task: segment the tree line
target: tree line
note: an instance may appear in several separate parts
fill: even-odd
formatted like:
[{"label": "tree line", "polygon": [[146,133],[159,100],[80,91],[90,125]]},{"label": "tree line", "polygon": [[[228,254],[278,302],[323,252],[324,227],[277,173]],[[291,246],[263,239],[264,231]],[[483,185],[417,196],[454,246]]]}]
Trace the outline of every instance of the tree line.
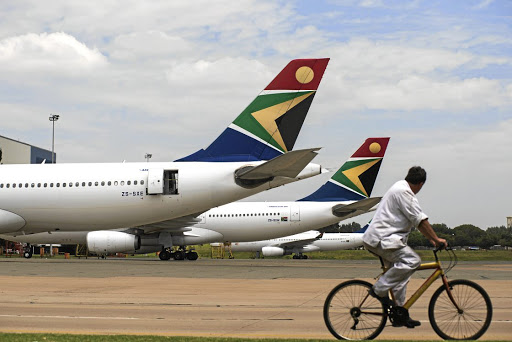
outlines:
[{"label": "tree line", "polygon": [[[434,230],[438,236],[447,240],[449,245],[454,246],[474,246],[484,249],[488,249],[493,246],[497,245],[506,246],[512,246],[512,227],[498,226],[494,227],[490,227],[485,230],[470,224],[464,224],[450,229],[446,224],[431,224]],[[340,233],[353,232],[361,229],[361,224],[354,222],[351,223],[338,225],[331,225],[322,230],[325,232],[335,232]],[[431,243],[418,231],[414,230],[409,236],[408,244],[412,247],[432,247]]]}]

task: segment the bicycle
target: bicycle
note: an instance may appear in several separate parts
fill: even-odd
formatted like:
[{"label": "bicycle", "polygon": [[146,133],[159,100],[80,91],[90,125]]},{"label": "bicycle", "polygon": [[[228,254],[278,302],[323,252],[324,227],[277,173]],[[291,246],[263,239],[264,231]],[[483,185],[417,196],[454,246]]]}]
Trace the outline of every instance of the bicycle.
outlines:
[{"label": "bicycle", "polygon": [[[391,324],[402,325],[408,317],[407,312],[404,308],[408,310],[437,279],[441,278],[443,284],[432,295],[428,308],[428,314],[430,323],[435,332],[442,338],[455,340],[464,339],[477,339],[483,335],[490,325],[492,317],[492,306],[490,298],[484,289],[479,285],[471,281],[463,279],[448,281],[446,275],[457,263],[456,253],[450,248],[446,249],[450,257],[448,266],[443,270],[437,254],[441,248],[433,249],[435,261],[421,264],[418,270],[425,270],[434,269],[433,273],[406,302],[403,307],[393,306],[387,307],[377,299],[369,295],[368,291],[372,288],[373,284],[362,280],[350,280],[337,285],[328,295],[324,303],[323,314],[325,323],[330,332],[338,339],[357,340],[375,339],[383,330],[389,317]],[[383,271],[379,277],[388,270],[379,256]],[[393,304],[394,302],[392,291],[390,291]]]}]

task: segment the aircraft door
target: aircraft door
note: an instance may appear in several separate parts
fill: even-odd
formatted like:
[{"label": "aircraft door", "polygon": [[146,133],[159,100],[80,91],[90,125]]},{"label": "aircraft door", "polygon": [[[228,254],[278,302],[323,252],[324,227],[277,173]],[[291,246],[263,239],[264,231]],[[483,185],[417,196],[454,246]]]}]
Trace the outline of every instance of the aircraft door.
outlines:
[{"label": "aircraft door", "polygon": [[149,169],[148,176],[148,194],[152,195],[157,194],[163,194],[164,186],[164,179],[163,181],[164,170],[162,169]]},{"label": "aircraft door", "polygon": [[290,208],[291,213],[290,217],[292,218],[289,220],[294,221],[300,221],[300,206],[296,204],[292,204]]}]

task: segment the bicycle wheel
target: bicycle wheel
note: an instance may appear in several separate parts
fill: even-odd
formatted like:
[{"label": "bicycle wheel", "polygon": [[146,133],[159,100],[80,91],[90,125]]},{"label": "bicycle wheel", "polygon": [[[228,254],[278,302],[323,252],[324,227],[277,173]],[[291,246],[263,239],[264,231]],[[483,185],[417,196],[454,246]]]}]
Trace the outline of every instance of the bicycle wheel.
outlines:
[{"label": "bicycle wheel", "polygon": [[373,285],[369,283],[361,280],[352,280],[342,283],[337,286],[330,292],[325,301],[323,312],[325,324],[329,330],[337,339],[358,340],[372,339],[378,336],[385,326],[387,318],[387,313],[385,308],[378,300],[373,297],[369,296],[368,291]]},{"label": "bicycle wheel", "polygon": [[431,299],[428,310],[430,323],[435,332],[443,339],[458,340],[466,339],[471,340],[477,339],[483,335],[490,325],[492,317],[492,306],[490,298],[484,289],[474,282],[467,280],[456,280],[448,282],[454,299],[460,310],[457,309],[448,296],[445,285],[436,290]]}]

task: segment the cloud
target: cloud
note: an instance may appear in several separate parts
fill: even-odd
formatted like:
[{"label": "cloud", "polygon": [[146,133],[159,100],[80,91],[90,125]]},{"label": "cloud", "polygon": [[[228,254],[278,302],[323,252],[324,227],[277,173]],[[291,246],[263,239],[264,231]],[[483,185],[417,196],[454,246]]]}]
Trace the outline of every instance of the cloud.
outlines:
[{"label": "cloud", "polygon": [[62,72],[76,74],[81,74],[95,68],[102,67],[108,63],[106,58],[95,48],[91,49],[73,37],[63,32],[58,32],[54,33],[45,33],[37,34],[31,33],[19,36],[7,38],[0,41],[0,68],[5,71],[12,70],[19,72],[39,72],[43,71]]}]

